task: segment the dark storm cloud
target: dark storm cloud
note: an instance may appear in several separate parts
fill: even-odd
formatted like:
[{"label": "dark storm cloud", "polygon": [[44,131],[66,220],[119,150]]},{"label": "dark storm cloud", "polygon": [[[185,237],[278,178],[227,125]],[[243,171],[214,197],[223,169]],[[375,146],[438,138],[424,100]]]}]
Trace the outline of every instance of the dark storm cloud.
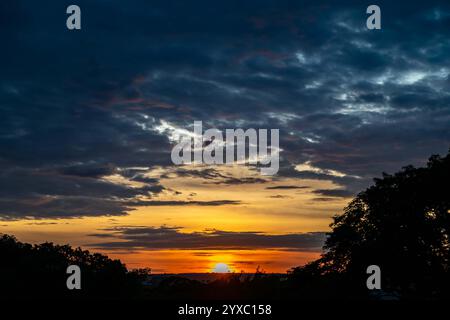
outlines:
[{"label": "dark storm cloud", "polygon": [[97,178],[103,176],[109,175],[115,173],[115,168],[112,166],[105,165],[101,166],[85,165],[80,165],[82,166],[69,166],[61,169],[61,173],[65,174],[66,175],[70,175],[84,177],[88,177]]},{"label": "dark storm cloud", "polygon": [[[67,1],[1,1],[0,6],[0,35],[3,43],[0,55],[0,171],[1,216],[13,217],[58,215],[73,216],[125,213],[134,196],[158,194],[165,188],[134,167],[170,166],[171,143],[166,135],[155,129],[164,120],[185,128],[197,119],[219,128],[280,128],[281,164],[279,177],[325,179],[341,184],[348,194],[355,194],[383,171],[392,172],[407,164],[422,164],[430,154],[447,152],[450,142],[450,95],[448,91],[450,67],[450,7],[447,1],[377,2],[382,10],[382,31],[365,30],[366,5],[358,1],[248,1],[197,2],[135,1],[80,1],[76,2],[82,9],[82,31],[68,31],[65,27]],[[258,179],[238,179],[222,175],[216,171],[183,172],[181,168],[178,177],[197,176],[223,184],[264,183]],[[134,189],[104,181],[103,176],[117,174],[147,186]],[[326,173],[296,171],[295,165],[307,162]],[[332,169],[346,175],[339,177],[328,174]],[[34,210],[45,203],[47,210]]]},{"label": "dark storm cloud", "polygon": [[218,230],[206,230],[202,232],[182,232],[182,228],[162,226],[158,228],[151,227],[133,228],[118,228],[103,230],[105,233],[91,234],[90,236],[102,238],[113,238],[113,241],[108,241],[92,244],[93,247],[107,249],[120,249],[124,248],[143,249],[175,249],[218,250],[243,249],[268,248],[271,249],[287,249],[299,251],[320,251],[325,239],[325,233],[320,232],[304,233],[295,233],[272,235],[259,232],[234,232]]}]

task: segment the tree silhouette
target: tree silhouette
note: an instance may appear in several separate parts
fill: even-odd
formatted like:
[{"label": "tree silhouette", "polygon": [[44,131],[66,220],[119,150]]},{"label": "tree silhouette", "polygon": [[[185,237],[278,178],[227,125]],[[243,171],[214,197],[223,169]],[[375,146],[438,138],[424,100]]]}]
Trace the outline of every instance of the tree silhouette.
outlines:
[{"label": "tree silhouette", "polygon": [[[111,260],[107,256],[97,253],[91,253],[80,248],[74,249],[68,245],[55,245],[51,243],[45,243],[37,245],[24,244],[18,241],[12,236],[2,235],[0,239],[0,282],[1,286],[0,297],[38,297],[42,298],[50,296],[59,298],[68,297],[74,298],[93,297],[112,298],[136,296],[141,289],[141,282],[148,273],[148,269],[128,272],[125,266],[118,260]],[[81,273],[82,290],[68,290],[66,286],[66,280],[69,275],[65,273],[67,268],[71,264],[79,265]]]},{"label": "tree silhouette", "polygon": [[357,195],[345,209],[342,215],[335,216],[324,247],[324,253],[320,259],[302,268],[293,269],[292,276],[306,283],[313,282],[316,286],[319,278],[335,279],[328,282],[339,287],[338,291],[348,291],[356,295],[366,291],[366,268],[370,265],[379,265],[382,273],[382,289],[399,292],[403,297],[441,297],[449,295],[450,221],[450,153],[443,157],[435,155],[430,158],[426,167],[422,168],[406,167],[401,171],[393,175],[383,174],[383,178],[374,180],[375,184]]}]

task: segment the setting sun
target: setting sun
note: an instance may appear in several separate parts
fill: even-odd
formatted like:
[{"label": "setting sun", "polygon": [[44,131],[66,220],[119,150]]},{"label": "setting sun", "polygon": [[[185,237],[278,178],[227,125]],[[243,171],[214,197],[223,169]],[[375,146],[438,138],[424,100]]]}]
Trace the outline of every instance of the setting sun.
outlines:
[{"label": "setting sun", "polygon": [[223,263],[217,263],[212,271],[212,272],[217,273],[227,273],[232,272],[227,264]]}]

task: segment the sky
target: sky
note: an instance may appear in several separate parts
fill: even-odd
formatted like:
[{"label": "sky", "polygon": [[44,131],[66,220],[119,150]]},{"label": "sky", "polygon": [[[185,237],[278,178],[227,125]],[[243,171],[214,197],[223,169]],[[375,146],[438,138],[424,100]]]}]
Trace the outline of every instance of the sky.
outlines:
[{"label": "sky", "polygon": [[[67,243],[121,259],[129,268],[148,267],[155,272],[210,272],[221,262],[234,271],[252,272],[259,266],[267,272],[281,272],[318,258],[333,216],[341,213],[346,204],[383,172],[392,173],[407,165],[424,165],[431,154],[445,154],[450,146],[450,4],[445,1],[376,1],[381,9],[381,30],[368,30],[366,26],[366,1],[92,1],[5,1],[0,4],[0,233],[14,234],[20,241]],[[275,176],[263,176],[255,165],[173,165],[170,155],[177,135],[193,128],[194,121],[202,121],[204,128],[280,129],[280,169]],[[76,3],[81,9],[81,30],[66,29],[66,7]]]}]

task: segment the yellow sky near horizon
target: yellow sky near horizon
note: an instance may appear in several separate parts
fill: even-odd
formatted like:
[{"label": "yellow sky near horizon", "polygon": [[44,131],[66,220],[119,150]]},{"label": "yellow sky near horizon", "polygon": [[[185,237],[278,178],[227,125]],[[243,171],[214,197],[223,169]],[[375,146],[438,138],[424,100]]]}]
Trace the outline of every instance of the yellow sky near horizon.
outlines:
[{"label": "yellow sky near horizon", "polygon": [[[174,178],[169,176],[159,181],[167,190],[150,200],[165,201],[213,201],[226,199],[240,202],[236,204],[213,206],[189,205],[140,206],[122,216],[107,216],[64,219],[51,219],[6,221],[0,222],[0,232],[15,235],[20,241],[35,243],[49,241],[60,244],[66,243],[92,250],[95,243],[102,242],[102,238],[89,236],[93,234],[105,233],[105,229],[120,227],[180,227],[182,233],[199,232],[208,229],[237,232],[261,232],[267,234],[283,234],[328,231],[332,216],[342,211],[349,199],[333,197],[321,201],[317,200],[319,196],[312,190],[323,189],[336,189],[340,187],[330,181],[306,179],[285,179],[273,180],[262,183],[230,184],[232,185],[217,184],[213,181],[197,177]],[[95,249],[115,258],[119,258],[130,267],[149,267],[158,272],[174,273],[195,272],[206,272],[213,269],[215,263],[226,263],[233,270],[251,272],[258,266],[269,272],[284,272],[291,267],[303,264],[318,257],[319,252],[305,252],[277,249],[231,250],[166,249],[150,250],[140,248],[126,249]],[[272,189],[281,186],[295,186],[300,188],[282,189]],[[108,177],[113,182],[114,177]]]}]

